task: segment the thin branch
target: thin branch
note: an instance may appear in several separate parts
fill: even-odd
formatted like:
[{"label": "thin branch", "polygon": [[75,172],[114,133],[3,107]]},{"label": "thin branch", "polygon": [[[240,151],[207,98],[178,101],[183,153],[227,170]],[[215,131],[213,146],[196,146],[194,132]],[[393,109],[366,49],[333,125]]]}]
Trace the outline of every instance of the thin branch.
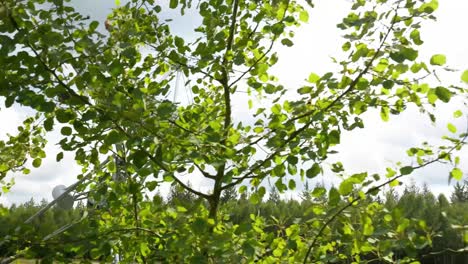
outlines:
[{"label": "thin branch", "polygon": [[275,36],[272,40],[269,47],[266,52],[261,55],[253,64],[229,85],[229,87],[231,87],[241,80],[244,76],[248,73],[262,60],[267,56],[272,49],[276,40],[277,40],[277,36]]},{"label": "thin branch", "polygon": [[228,72],[228,53],[232,51],[232,47],[234,39],[236,24],[238,8],[239,4],[239,0],[234,0],[233,7],[233,11],[231,23],[229,31],[229,36],[228,36],[226,48],[222,64],[223,65],[222,74],[223,76],[221,82],[223,87],[224,93],[224,99],[226,111],[224,121],[225,136],[223,140],[225,142],[229,127],[231,124],[231,107],[230,90]]},{"label": "thin branch", "polygon": [[468,248],[464,248],[456,250],[451,248],[447,248],[440,251],[427,253],[427,254],[422,255],[421,258],[432,257],[443,254],[447,252],[453,253],[456,254],[463,254],[468,253]]},{"label": "thin branch", "polygon": [[[200,73],[204,74],[205,76],[215,80],[220,81],[208,72],[205,71],[198,68],[196,68],[185,63],[172,59],[167,56],[163,56],[162,54],[158,54],[160,55],[164,58],[180,66],[190,70],[197,71]],[[146,42],[144,43],[157,51],[157,47],[153,44]]]},{"label": "thin branch", "polygon": [[[362,199],[362,196],[358,196],[349,200],[352,200],[341,208],[328,219],[322,226],[319,231],[315,236],[304,258],[303,264],[305,264],[312,250],[315,246],[319,238],[322,234],[327,226],[335,220],[343,211],[352,206]],[[456,144],[451,148],[450,148],[448,152],[441,154],[435,159],[432,160],[418,166],[412,167],[412,171],[425,167],[433,163],[440,161],[446,157],[452,152],[458,148],[465,143],[468,136],[468,132],[462,139],[461,141]],[[379,190],[383,187],[391,183],[392,182],[401,178],[408,174],[401,174],[394,177],[380,184],[369,189],[365,193],[366,195],[374,192]]]},{"label": "thin branch", "polygon": [[193,163],[196,168],[202,173],[204,177],[211,179],[214,179],[212,180],[216,179],[216,177],[210,174],[201,168],[198,164],[194,163]]},{"label": "thin branch", "polygon": [[245,146],[237,151],[238,154],[240,152],[247,147],[252,146],[257,144],[261,141],[267,138],[268,135],[271,134],[270,132],[269,134],[265,134],[262,136],[261,136],[257,139],[256,140],[249,143]]},{"label": "thin branch", "polygon": [[[279,35],[274,35],[274,36],[271,41],[270,45],[266,52],[261,55],[252,65],[237,78],[230,84],[227,86],[231,87],[235,85],[238,82],[249,72],[262,60],[267,56],[272,49],[276,40],[278,39]],[[282,19],[278,22],[280,23],[284,22],[289,5],[290,2],[288,0]],[[255,28],[253,32],[252,31],[248,38],[250,38],[254,31],[255,32],[256,31],[259,24],[258,22]]]},{"label": "thin branch", "polygon": [[209,200],[211,196],[201,192],[195,190],[190,187],[182,182],[182,181],[175,176],[172,176],[173,179],[180,185],[185,189],[190,192],[205,199]]},{"label": "thin branch", "polygon": [[178,124],[174,121],[169,119],[167,121],[175,126],[188,133],[195,135],[200,135],[200,133],[199,132],[193,131],[189,129],[185,128],[182,126]]},{"label": "thin branch", "polygon": [[[347,89],[328,105],[324,108],[317,112],[313,110],[309,111],[304,114],[291,119],[290,121],[294,121],[301,118],[314,114],[314,117],[318,116],[324,113],[329,110],[337,103],[347,94],[353,90],[362,76],[367,73],[375,60],[378,56],[383,45],[393,29],[393,28],[396,23],[396,13],[392,19],[392,23],[389,29],[382,40],[380,45],[373,56],[368,62],[363,70],[359,74],[351,83]],[[246,179],[255,171],[274,158],[278,154],[282,151],[280,150],[287,145],[311,125],[315,120],[315,118],[311,118],[306,124],[291,134],[278,149],[261,162],[254,166],[242,177],[237,180],[230,183],[224,186],[223,185],[223,189],[231,187],[238,184],[245,179]]]},{"label": "thin branch", "polygon": [[[350,84],[348,88],[341,94],[330,103],[322,112],[324,112],[331,108],[331,107],[339,101],[347,94],[354,89],[358,82],[360,78],[361,78],[366,74],[367,74],[370,68],[375,60],[379,54],[386,40],[393,29],[394,26],[396,22],[395,15],[392,20],[392,23],[390,27],[382,41],[381,44],[373,56],[366,65],[365,67],[358,75]],[[311,115],[315,113],[314,109],[291,119],[291,121],[294,121]]]},{"label": "thin branch", "polygon": [[[219,80],[221,84],[223,89],[224,105],[225,109],[224,116],[224,131],[223,136],[220,142],[221,146],[226,146],[227,140],[229,134],[229,130],[232,122],[232,118],[231,93],[229,84],[228,65],[229,63],[228,58],[228,54],[232,51],[232,47],[235,33],[238,9],[239,5],[239,0],[234,0],[233,5],[232,17],[225,51],[221,70],[222,78],[223,79]],[[210,216],[213,218],[216,212],[219,196],[222,190],[222,180],[225,174],[226,162],[225,160],[222,165],[218,167],[215,177],[215,181],[213,189],[213,200],[211,201]]]},{"label": "thin branch", "polygon": [[[42,61],[42,59],[37,51],[27,39],[26,41],[26,45],[31,49],[34,54],[36,58],[44,68],[47,71],[53,75],[53,76],[60,85],[66,89],[69,94],[77,98],[85,104],[87,105],[91,105],[87,97],[79,95],[74,91],[71,87],[64,83],[54,70],[47,65],[43,59]],[[21,29],[16,21],[10,13],[9,17],[15,29],[19,32],[20,32],[24,29]]]},{"label": "thin branch", "polygon": [[[239,4],[239,0],[234,0],[233,7],[233,11],[231,23],[229,31],[229,36],[228,36],[226,48],[224,57],[223,61],[223,65],[226,66],[228,54],[232,49],[233,42],[235,33],[235,24],[236,24],[238,8]],[[226,69],[225,72],[227,71]]]}]

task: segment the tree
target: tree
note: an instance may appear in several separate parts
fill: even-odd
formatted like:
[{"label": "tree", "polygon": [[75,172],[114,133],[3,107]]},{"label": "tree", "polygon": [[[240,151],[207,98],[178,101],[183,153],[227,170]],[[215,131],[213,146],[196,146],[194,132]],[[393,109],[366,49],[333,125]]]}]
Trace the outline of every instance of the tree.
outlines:
[{"label": "tree", "polygon": [[[190,204],[194,202],[196,198],[196,196],[190,192],[178,185],[173,185],[171,186],[170,191],[168,198],[168,203],[173,205],[180,204]],[[189,188],[192,185],[188,184]]]},{"label": "tree", "polygon": [[301,193],[301,199],[304,201],[311,201],[312,197],[311,196],[311,190],[309,186],[309,182],[307,181],[306,181],[304,186],[304,190]]},{"label": "tree", "polygon": [[[387,168],[386,180],[381,183],[379,175],[363,172],[347,176],[340,162],[331,165],[331,170],[344,178],[337,188],[319,188],[313,196],[327,197],[327,204],[315,206],[313,212],[318,217],[309,223],[293,224],[280,236],[263,233],[265,223],[261,216],[250,215],[251,222],[241,227],[225,222],[219,210],[222,193],[236,187],[241,195],[250,189],[250,203],[259,204],[267,191],[262,183],[271,178],[278,192],[294,189],[301,178],[314,178],[327,168],[326,162],[340,143],[342,132],[365,127],[360,115],[376,108],[384,121],[414,105],[435,121],[431,111],[438,103],[448,103],[453,96],[466,93],[466,88],[441,84],[435,87],[425,80],[444,68],[445,56],[437,54],[427,63],[418,58],[418,46],[422,43],[419,28],[423,20],[432,19],[438,1],[369,1],[355,0],[350,13],[337,27],[344,32],[344,60],[337,62],[341,71],[322,74],[310,73],[305,84],[294,92],[280,84],[270,70],[280,57],[274,45],[293,46],[294,29],[307,21],[312,4],[304,5],[293,0],[259,1],[199,1],[195,7],[190,0],[171,0],[167,8],[150,1],[133,0],[113,10],[106,23],[109,35],[97,31],[99,21],[85,22],[86,18],[62,1],[47,1],[50,8],[37,1],[6,0],[0,4],[4,10],[0,26],[3,74],[0,78],[0,96],[4,97],[6,108],[16,104],[33,108],[38,114],[36,129],[41,133],[59,128],[63,137],[59,145],[65,151],[75,152],[75,161],[86,171],[95,171],[81,181],[80,189],[89,189],[95,197],[105,197],[108,209],[96,211],[98,221],[90,231],[101,236],[91,253],[108,258],[111,249],[125,248],[124,258],[144,263],[161,257],[171,262],[226,262],[258,260],[276,262],[287,259],[293,262],[313,260],[335,261],[335,251],[352,252],[349,256],[359,262],[361,256],[379,250],[378,245],[366,242],[365,236],[372,236],[375,229],[372,220],[380,207],[366,201],[387,185],[397,186],[400,178],[435,162],[458,160],[454,155],[463,145],[466,134],[447,138],[447,144],[437,147],[426,144],[407,150],[417,165],[406,165]],[[156,221],[151,215],[151,203],[144,201],[144,193],[156,189],[162,181],[169,182],[205,201],[192,212],[180,207],[158,213]],[[199,38],[192,42],[171,33],[171,24],[160,18],[164,9],[174,9],[183,14],[196,11],[202,22],[196,29]],[[194,95],[194,103],[183,105],[166,99],[179,72],[183,72]],[[233,119],[233,95],[245,91],[244,103],[254,121],[250,124]],[[212,182],[210,190],[203,192],[185,183],[195,173]],[[359,237],[342,244],[330,242],[332,232],[358,232],[362,229]],[[33,159],[32,166],[39,167],[46,153],[31,151],[22,155]],[[28,149],[40,149],[44,141],[33,140],[13,145],[15,150],[33,144]],[[129,175],[125,181],[115,182],[111,180],[118,167]],[[345,214],[353,207],[359,211],[360,224],[356,224]],[[252,95],[272,102],[271,106],[253,105]],[[461,172],[456,161],[450,177],[460,179]],[[392,258],[389,246],[384,255],[375,253],[379,258]],[[266,156],[255,155],[259,148],[266,149]],[[2,174],[12,170],[11,166],[2,166]],[[467,83],[468,71],[461,78]],[[58,153],[57,160],[63,159],[63,153]],[[329,230],[335,223],[339,229]]]},{"label": "tree", "polygon": [[225,203],[236,200],[237,196],[237,192],[235,188],[231,188],[226,190],[225,190],[222,195],[220,199],[221,204],[222,203]]},{"label": "tree", "polygon": [[462,184],[459,182],[457,182],[454,186],[451,198],[451,202],[453,203],[462,202],[468,202],[468,182],[465,180]]}]

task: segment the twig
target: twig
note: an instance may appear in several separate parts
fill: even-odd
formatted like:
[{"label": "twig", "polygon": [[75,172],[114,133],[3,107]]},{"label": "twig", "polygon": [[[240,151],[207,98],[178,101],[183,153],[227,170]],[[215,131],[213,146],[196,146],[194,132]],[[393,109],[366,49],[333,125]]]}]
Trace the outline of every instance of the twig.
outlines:
[{"label": "twig", "polygon": [[[383,38],[379,47],[373,56],[368,62],[366,66],[352,82],[347,89],[334,100],[329,104],[318,112],[313,110],[307,112],[302,115],[296,117],[291,119],[290,121],[294,121],[301,118],[314,114],[314,117],[318,117],[319,115],[324,113],[329,110],[337,103],[347,94],[353,90],[362,76],[367,73],[373,63],[379,54],[381,49],[393,28],[396,22],[396,18],[397,14],[396,13],[392,20],[392,23],[384,38]],[[288,144],[312,124],[316,120],[312,117],[306,124],[291,134],[278,149],[261,162],[256,165],[249,170],[244,176],[233,182],[222,187],[224,188],[228,188],[239,183],[250,176],[251,174],[262,166],[269,161],[273,159],[276,155],[280,153],[282,148]]]},{"label": "twig", "polygon": [[[315,246],[319,238],[327,226],[337,218],[343,211],[352,206],[358,201],[362,200],[362,196],[358,196],[350,199],[352,200],[335,213],[323,224],[319,231],[315,236],[310,246],[309,247],[305,257],[304,258],[303,264],[305,264],[312,250]],[[461,141],[456,144],[445,153],[438,156],[437,158],[427,162],[418,166],[412,167],[412,171],[425,167],[442,159],[461,146],[466,140],[468,136],[468,132],[462,139]],[[387,185],[394,181],[408,174],[401,174],[388,180],[383,183],[369,189],[365,193],[366,195],[374,192],[381,189],[382,187]],[[467,128],[468,130],[468,125]]]}]

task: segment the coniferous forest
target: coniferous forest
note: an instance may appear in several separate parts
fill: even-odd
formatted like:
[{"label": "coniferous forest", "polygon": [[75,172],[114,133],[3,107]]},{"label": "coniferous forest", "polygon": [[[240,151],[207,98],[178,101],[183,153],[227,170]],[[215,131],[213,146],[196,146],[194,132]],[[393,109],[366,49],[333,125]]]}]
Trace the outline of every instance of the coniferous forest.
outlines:
[{"label": "coniferous forest", "polygon": [[[398,259],[406,255],[419,259],[422,264],[451,264],[468,263],[468,249],[464,237],[468,236],[468,182],[454,184],[452,195],[448,198],[442,194],[436,197],[425,185],[421,188],[413,184],[405,187],[399,196],[393,189],[367,202],[377,209],[373,217],[377,221],[381,221],[383,225],[398,225],[397,232],[392,234],[393,241],[390,247]],[[93,216],[93,210],[108,211],[105,205],[88,211],[92,214],[82,220],[84,209],[93,207],[80,202],[73,210],[65,210],[55,207],[29,225],[18,225],[46,205],[46,200],[38,203],[32,199],[28,202],[20,205],[13,205],[9,208],[1,207],[0,236],[6,238],[0,245],[0,256],[7,256],[19,249],[30,247],[31,249],[25,257],[39,259],[46,263],[56,260],[71,261],[79,255],[84,255],[87,261],[106,259],[93,255],[93,248],[106,246],[99,241],[89,242],[97,238],[104,239],[111,237],[111,230],[103,234],[89,232],[89,227],[93,222],[106,220],[102,217]],[[253,228],[244,224],[254,219],[259,223],[254,227],[282,236],[289,232],[294,232],[294,226],[298,223],[306,223],[313,218],[322,218],[314,205],[328,203],[324,187],[318,185],[311,188],[307,183],[300,196],[300,200],[292,199],[282,199],[276,189],[271,188],[267,199],[255,205],[248,202],[250,194],[244,193],[240,195],[233,188],[222,196],[222,214],[240,228]],[[199,207],[202,201],[192,194],[173,185],[167,200],[156,194],[149,203],[155,206],[151,210],[154,214],[150,221],[162,221],[156,212],[169,209],[175,214],[187,214]],[[44,241],[42,240],[60,228],[71,223],[77,223],[67,231]],[[347,213],[356,220],[350,228],[358,228],[360,215],[358,211],[351,210]],[[374,252],[370,251],[363,260],[373,263],[386,263],[379,261]],[[164,260],[163,254],[156,249],[151,248],[151,253],[147,258]],[[332,240],[345,239],[346,234],[334,231]],[[330,263],[351,263],[337,258],[330,257]],[[383,228],[374,232],[377,238],[385,232],[392,232]],[[193,223],[192,229],[203,228],[201,224]],[[418,240],[417,236],[427,236],[428,240]],[[112,230],[117,233],[126,230]],[[106,254],[112,254],[109,247]],[[367,239],[372,243],[372,238]]]}]

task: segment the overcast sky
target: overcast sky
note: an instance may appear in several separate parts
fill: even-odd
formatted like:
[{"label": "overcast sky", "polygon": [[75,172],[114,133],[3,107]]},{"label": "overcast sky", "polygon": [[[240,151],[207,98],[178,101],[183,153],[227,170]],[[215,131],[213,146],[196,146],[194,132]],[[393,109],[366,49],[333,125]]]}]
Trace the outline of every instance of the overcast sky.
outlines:
[{"label": "overcast sky", "polygon": [[[389,122],[382,123],[378,112],[370,112],[364,115],[366,127],[343,135],[336,159],[341,160],[348,172],[379,172],[399,161],[408,161],[405,152],[409,147],[417,146],[425,141],[438,143],[441,136],[449,134],[446,128],[447,121],[457,125],[460,131],[465,129],[465,118],[454,120],[452,116],[453,111],[459,109],[467,113],[466,108],[462,103],[467,97],[454,100],[449,104],[439,104],[437,113],[440,117],[435,126],[431,124],[427,117],[420,114],[413,108],[398,116],[392,116]],[[310,12],[310,22],[297,31],[293,48],[278,48],[280,61],[273,70],[283,84],[292,87],[299,87],[310,72],[321,74],[334,69],[329,56],[336,56],[341,48],[340,32],[335,26],[349,10],[349,2],[345,0],[315,0],[316,7]],[[468,1],[459,1],[441,0],[436,14],[438,22],[426,22],[421,31],[424,43],[420,52],[421,58],[427,58],[436,53],[446,54],[448,66],[460,70],[468,69],[468,35],[465,28],[468,23]],[[68,154],[59,164],[55,160],[55,156],[59,151],[55,144],[58,140],[58,134],[52,132],[48,137],[47,156],[40,169],[33,169],[30,175],[15,175],[16,184],[7,195],[0,196],[0,203],[7,205],[24,202],[32,197],[37,201],[44,198],[50,201],[52,188],[60,184],[68,185],[74,182],[80,168],[73,161],[73,155]],[[417,172],[410,178],[404,179],[406,183],[413,181],[420,185],[427,182],[432,192],[450,194],[451,188],[447,182],[449,169],[442,165],[435,165]],[[14,133],[17,127],[30,112],[26,109],[17,107],[6,109],[0,100],[0,139],[4,139],[7,133]],[[91,15],[91,18],[103,23],[114,6],[114,1],[74,0],[73,5],[83,13]],[[186,16],[178,19],[174,29],[176,34],[192,38],[191,28],[198,22],[196,17]],[[317,179],[328,184],[335,183],[339,180],[326,175]],[[441,76],[449,79],[453,83],[459,83],[460,73]],[[196,179],[191,181],[193,185],[203,190],[207,182]],[[242,110],[236,113],[236,119],[242,119]],[[468,161],[468,154],[465,149],[462,160]],[[169,13],[164,16],[170,17],[177,16],[173,13]],[[239,99],[235,103],[241,104],[243,101]],[[465,172],[468,167],[464,164]]]}]

